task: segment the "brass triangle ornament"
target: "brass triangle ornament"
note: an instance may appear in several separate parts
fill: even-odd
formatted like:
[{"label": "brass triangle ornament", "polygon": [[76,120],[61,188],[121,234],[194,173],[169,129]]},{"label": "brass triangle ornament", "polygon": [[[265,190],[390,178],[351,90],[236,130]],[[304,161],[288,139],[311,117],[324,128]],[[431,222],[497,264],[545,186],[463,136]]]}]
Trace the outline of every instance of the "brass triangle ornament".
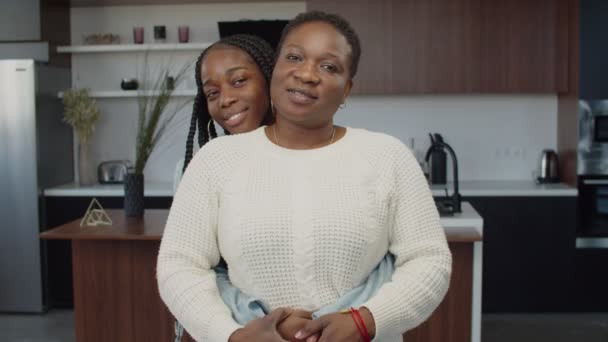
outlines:
[{"label": "brass triangle ornament", "polygon": [[80,223],[80,227],[84,227],[86,226],[90,227],[101,226],[112,226],[112,221],[96,198],[93,198],[87,210]]}]

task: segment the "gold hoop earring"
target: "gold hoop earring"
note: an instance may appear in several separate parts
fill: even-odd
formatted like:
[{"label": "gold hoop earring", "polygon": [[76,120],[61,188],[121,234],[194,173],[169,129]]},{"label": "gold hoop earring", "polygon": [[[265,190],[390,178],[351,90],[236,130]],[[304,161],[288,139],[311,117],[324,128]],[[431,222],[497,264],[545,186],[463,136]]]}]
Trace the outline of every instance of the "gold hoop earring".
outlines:
[{"label": "gold hoop earring", "polygon": [[213,138],[212,137],[211,132],[211,124],[213,124],[213,119],[210,119],[208,122],[207,128],[209,139]]}]

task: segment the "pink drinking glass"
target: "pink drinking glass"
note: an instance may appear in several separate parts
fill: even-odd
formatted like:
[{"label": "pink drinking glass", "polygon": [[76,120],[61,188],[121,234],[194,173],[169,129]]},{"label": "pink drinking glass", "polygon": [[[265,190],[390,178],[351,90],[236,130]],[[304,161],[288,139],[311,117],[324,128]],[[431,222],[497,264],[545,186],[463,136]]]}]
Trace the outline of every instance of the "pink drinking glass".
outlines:
[{"label": "pink drinking glass", "polygon": [[179,26],[178,29],[178,38],[180,43],[187,43],[189,40],[189,27],[184,25],[185,26]]},{"label": "pink drinking glass", "polygon": [[134,27],[133,30],[133,40],[135,44],[143,44],[144,40],[144,28],[142,27]]}]

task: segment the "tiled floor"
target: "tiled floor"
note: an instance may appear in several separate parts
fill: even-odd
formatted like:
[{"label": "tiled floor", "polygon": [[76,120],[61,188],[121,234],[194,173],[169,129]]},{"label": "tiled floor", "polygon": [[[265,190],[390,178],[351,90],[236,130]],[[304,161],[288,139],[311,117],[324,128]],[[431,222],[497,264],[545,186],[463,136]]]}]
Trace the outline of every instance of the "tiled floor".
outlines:
[{"label": "tiled floor", "polygon": [[53,310],[48,313],[43,315],[14,315],[0,314],[0,341],[5,342],[70,342],[75,341],[73,314],[73,310]]},{"label": "tiled floor", "polygon": [[484,315],[482,327],[482,342],[601,342],[608,342],[608,313],[600,314],[502,314]]},{"label": "tiled floor", "polygon": [[[603,314],[520,314],[498,315],[484,315],[483,322],[482,342],[608,342],[608,313]],[[0,341],[5,342],[71,342],[75,340],[73,329],[73,312],[65,310],[54,310],[45,315],[10,315],[0,314]]]}]

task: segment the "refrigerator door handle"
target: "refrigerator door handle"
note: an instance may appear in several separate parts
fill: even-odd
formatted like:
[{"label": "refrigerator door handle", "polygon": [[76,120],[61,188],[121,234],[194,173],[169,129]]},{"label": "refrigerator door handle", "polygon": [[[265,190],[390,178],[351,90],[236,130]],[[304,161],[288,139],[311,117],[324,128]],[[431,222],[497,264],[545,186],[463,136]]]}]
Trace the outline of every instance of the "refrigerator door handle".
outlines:
[{"label": "refrigerator door handle", "polygon": [[586,179],[581,182],[586,185],[608,185],[608,179]]},{"label": "refrigerator door handle", "polygon": [[576,237],[576,249],[608,249],[608,237]]}]

